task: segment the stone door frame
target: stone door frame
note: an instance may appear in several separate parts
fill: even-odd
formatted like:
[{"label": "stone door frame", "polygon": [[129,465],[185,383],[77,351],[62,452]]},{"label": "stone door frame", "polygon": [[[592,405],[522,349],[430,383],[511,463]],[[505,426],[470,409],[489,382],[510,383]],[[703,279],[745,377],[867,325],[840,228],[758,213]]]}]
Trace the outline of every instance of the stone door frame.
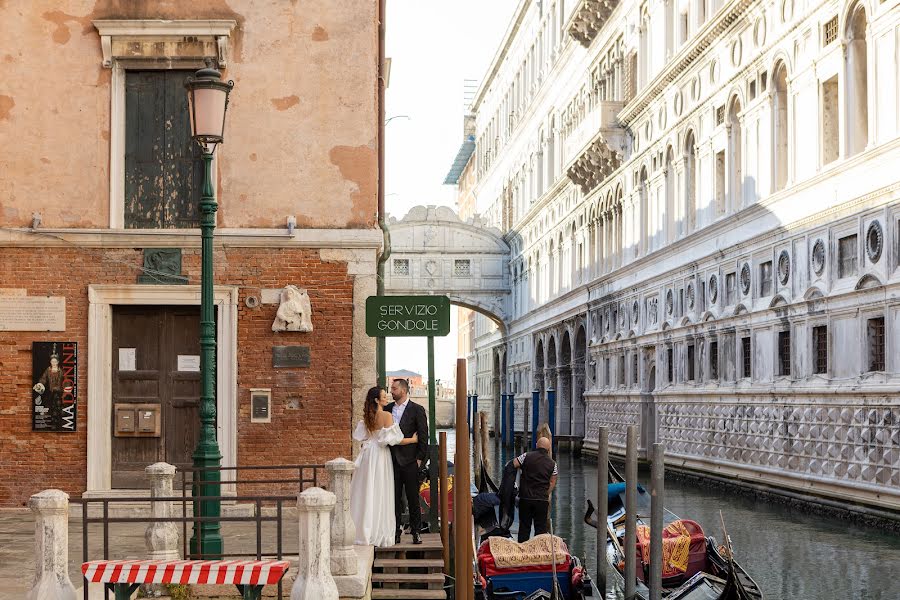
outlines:
[{"label": "stone door frame", "polygon": [[[111,433],[112,403],[112,305],[200,305],[200,285],[89,285],[88,290],[89,309],[88,314],[87,466],[87,480],[86,493],[104,493],[111,491],[112,447]],[[217,401],[218,411],[217,436],[224,466],[235,466],[237,462],[237,332],[239,288],[235,286],[217,286],[214,290],[214,300],[217,311]]]}]

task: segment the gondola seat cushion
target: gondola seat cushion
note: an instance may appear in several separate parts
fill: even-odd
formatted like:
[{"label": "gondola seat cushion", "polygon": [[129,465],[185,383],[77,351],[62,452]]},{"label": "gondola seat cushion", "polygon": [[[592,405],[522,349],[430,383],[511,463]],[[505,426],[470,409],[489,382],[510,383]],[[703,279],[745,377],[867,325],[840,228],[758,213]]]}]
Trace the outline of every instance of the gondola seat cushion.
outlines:
[{"label": "gondola seat cushion", "polygon": [[[663,582],[666,587],[678,585],[706,568],[707,559],[706,546],[706,538],[700,525],[693,520],[681,519],[670,523],[663,529]],[[650,528],[642,525],[637,527],[637,558],[642,568],[638,569],[638,577],[644,580],[650,564]]]}]

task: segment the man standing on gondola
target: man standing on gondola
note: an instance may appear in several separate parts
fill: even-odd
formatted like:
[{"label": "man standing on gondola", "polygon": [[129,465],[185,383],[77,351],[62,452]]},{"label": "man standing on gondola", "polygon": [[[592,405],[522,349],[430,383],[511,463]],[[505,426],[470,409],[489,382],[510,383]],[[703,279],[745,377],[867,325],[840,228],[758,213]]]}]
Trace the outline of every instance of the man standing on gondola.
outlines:
[{"label": "man standing on gondola", "polygon": [[550,497],[557,481],[558,466],[550,456],[551,440],[541,436],[537,441],[537,450],[522,454],[513,460],[514,466],[520,470],[519,493],[519,519],[518,542],[522,543],[530,538],[533,523],[535,536],[548,532],[548,514]]}]

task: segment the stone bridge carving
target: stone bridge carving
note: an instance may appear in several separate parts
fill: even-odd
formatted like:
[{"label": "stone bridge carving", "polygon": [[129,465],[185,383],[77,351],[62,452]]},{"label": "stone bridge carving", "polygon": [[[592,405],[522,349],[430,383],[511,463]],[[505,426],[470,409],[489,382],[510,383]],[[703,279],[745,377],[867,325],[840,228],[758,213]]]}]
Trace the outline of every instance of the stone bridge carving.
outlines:
[{"label": "stone bridge carving", "polygon": [[463,222],[451,208],[437,206],[415,206],[400,220],[391,217],[388,222],[391,247],[391,254],[385,267],[385,291],[391,295],[445,294],[456,304],[482,312],[497,322],[505,332],[509,316],[508,307],[510,292],[509,264],[510,249],[499,230],[488,226],[478,217]]}]

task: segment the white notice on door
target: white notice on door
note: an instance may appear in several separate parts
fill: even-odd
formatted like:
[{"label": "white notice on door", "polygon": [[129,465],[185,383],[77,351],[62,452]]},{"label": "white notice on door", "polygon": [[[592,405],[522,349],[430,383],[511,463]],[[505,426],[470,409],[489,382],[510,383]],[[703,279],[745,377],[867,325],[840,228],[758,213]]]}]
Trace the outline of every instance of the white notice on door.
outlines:
[{"label": "white notice on door", "polygon": [[119,354],[118,371],[136,371],[136,348],[119,348]]},{"label": "white notice on door", "polygon": [[177,370],[181,372],[200,372],[200,355],[177,355]]}]

